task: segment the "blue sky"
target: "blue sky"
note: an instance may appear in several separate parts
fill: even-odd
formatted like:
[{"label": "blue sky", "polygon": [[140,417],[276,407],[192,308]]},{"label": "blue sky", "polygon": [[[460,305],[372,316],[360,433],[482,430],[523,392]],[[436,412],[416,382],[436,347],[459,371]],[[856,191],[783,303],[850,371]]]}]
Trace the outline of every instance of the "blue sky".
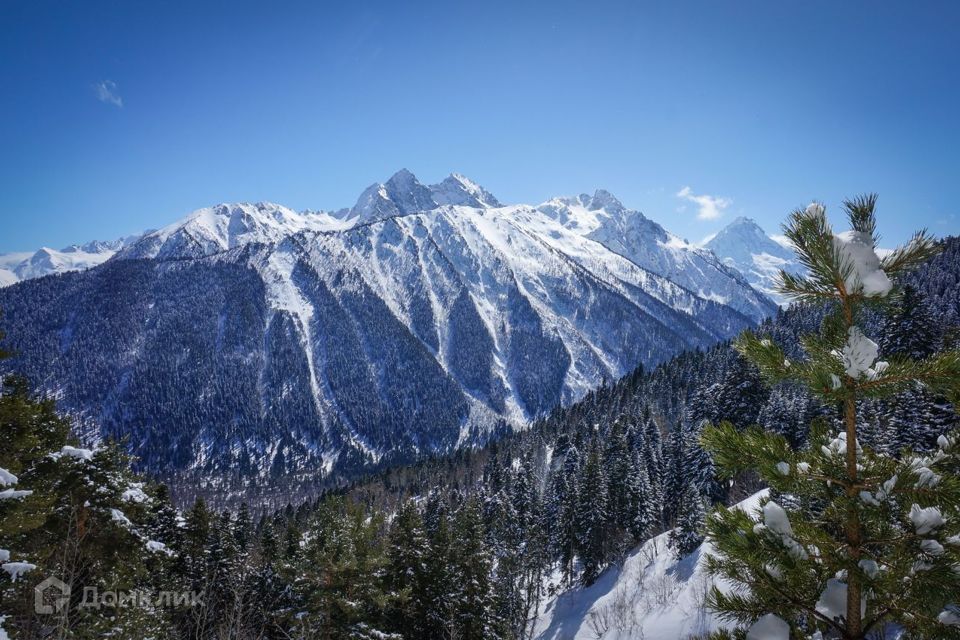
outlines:
[{"label": "blue sky", "polygon": [[429,183],[455,171],[471,176],[506,202],[534,202],[603,187],[684,237],[700,239],[739,215],[753,216],[772,233],[789,210],[817,197],[835,211],[843,196],[879,191],[881,227],[889,245],[921,225],[940,235],[960,232],[957,200],[952,191],[960,181],[960,44],[960,3],[952,2],[529,2],[170,2],[1,0],[0,5],[0,252],[112,237],[166,224],[196,208],[223,201],[275,201],[297,209],[349,207],[364,187],[405,166]]}]

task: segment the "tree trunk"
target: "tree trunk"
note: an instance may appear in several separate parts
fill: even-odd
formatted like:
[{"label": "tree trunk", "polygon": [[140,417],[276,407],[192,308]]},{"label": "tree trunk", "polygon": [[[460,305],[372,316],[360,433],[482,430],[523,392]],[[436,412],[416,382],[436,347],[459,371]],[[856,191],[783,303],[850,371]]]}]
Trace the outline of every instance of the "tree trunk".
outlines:
[{"label": "tree trunk", "polygon": [[[857,466],[856,402],[854,396],[850,394],[845,401],[844,414],[847,440],[846,465],[848,480],[847,495],[850,500],[848,510],[846,528],[846,540],[852,564],[859,562],[861,542],[861,527],[856,504],[858,475]],[[848,570],[847,577],[846,629],[845,637],[849,640],[860,640],[863,636],[861,615],[862,587],[859,575],[853,570]]]}]

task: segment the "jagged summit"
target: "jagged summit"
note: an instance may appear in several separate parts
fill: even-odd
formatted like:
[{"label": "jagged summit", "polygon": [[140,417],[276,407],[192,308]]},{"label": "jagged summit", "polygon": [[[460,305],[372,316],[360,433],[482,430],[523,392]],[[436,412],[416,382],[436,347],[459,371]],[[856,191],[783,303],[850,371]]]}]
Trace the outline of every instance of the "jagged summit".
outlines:
[{"label": "jagged summit", "polygon": [[603,209],[611,213],[622,213],[627,210],[622,203],[612,194],[608,191],[603,189],[598,189],[589,201],[588,208],[591,210],[596,210]]},{"label": "jagged summit", "polygon": [[502,206],[495,196],[483,187],[461,174],[453,173],[439,183],[430,187],[434,200],[441,205],[454,205],[476,207],[498,207]]},{"label": "jagged summit", "polygon": [[348,216],[360,224],[374,222],[391,217],[433,210],[444,205],[484,208],[502,206],[495,196],[477,183],[460,174],[453,173],[440,183],[428,186],[421,183],[413,173],[404,168],[400,170],[384,183],[375,183],[366,189],[349,212]]},{"label": "jagged summit", "polygon": [[[753,291],[738,271],[752,250],[742,255],[717,249],[721,256],[737,258],[721,262],[712,252],[685,242],[636,210],[630,209],[605,188],[571,197],[556,197],[536,207],[525,205],[505,206],[489,191],[461,173],[453,173],[436,184],[424,185],[410,169],[402,168],[383,182],[374,183],[364,190],[352,208],[330,213],[322,211],[296,211],[272,202],[223,203],[200,209],[158,230],[149,232],[120,248],[98,246],[97,259],[87,259],[82,247],[71,247],[64,253],[72,259],[35,258],[33,267],[15,269],[29,254],[8,262],[0,259],[1,285],[23,278],[96,265],[117,253],[118,258],[163,259],[187,259],[208,256],[249,244],[274,245],[293,235],[308,232],[335,233],[392,219],[407,218],[449,218],[452,226],[471,228],[479,212],[485,220],[484,233],[492,223],[505,229],[502,241],[516,246],[518,233],[534,233],[569,255],[586,255],[596,251],[611,252],[654,274],[665,277],[700,298],[723,304],[750,318],[761,319],[773,311],[770,301]],[[737,219],[726,231],[733,245],[757,245],[766,238],[753,221]],[[778,258],[784,250],[775,246],[766,252]],[[722,242],[724,234],[718,234],[714,246]],[[475,232],[470,230],[463,240],[468,241]]]},{"label": "jagged summit", "polygon": [[786,302],[775,292],[775,281],[781,268],[794,273],[801,271],[801,265],[797,262],[793,251],[769,237],[755,220],[742,216],[735,219],[706,242],[703,247],[713,252],[727,265],[739,271],[754,288],[762,291],[779,302]]},{"label": "jagged summit", "polygon": [[346,228],[346,223],[325,212],[298,213],[284,206],[268,202],[251,203],[223,203],[196,210],[184,218],[158,230],[146,234],[118,253],[120,258],[181,258],[200,257],[250,243],[272,243],[303,230],[325,231]]}]

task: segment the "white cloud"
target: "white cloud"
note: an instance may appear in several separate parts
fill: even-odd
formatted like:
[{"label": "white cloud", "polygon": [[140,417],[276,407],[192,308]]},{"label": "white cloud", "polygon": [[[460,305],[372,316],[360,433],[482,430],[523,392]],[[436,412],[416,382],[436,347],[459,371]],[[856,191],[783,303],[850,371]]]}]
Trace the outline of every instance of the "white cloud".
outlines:
[{"label": "white cloud", "polygon": [[675,195],[679,198],[695,203],[698,207],[697,218],[703,220],[711,220],[721,217],[723,210],[732,205],[732,200],[720,196],[702,195],[697,195],[693,193],[689,186],[685,186]]},{"label": "white cloud", "polygon": [[110,80],[103,80],[95,85],[97,97],[101,102],[112,104],[120,108],[124,107],[122,97],[118,95],[116,83]]}]

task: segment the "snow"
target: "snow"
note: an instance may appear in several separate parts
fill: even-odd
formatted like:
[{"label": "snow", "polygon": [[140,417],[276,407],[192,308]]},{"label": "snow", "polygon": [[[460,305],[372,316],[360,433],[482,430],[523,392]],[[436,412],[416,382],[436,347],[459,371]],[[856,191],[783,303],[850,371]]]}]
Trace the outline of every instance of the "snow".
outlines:
[{"label": "snow", "polygon": [[327,232],[348,229],[353,222],[338,218],[328,213],[310,211],[299,213],[280,205],[267,202],[253,203],[224,203],[196,210],[185,217],[158,230],[145,234],[134,243],[119,252],[120,258],[179,258],[209,255],[253,243],[271,244],[304,231]]},{"label": "snow", "polygon": [[11,486],[17,484],[18,480],[17,476],[11,473],[6,469],[0,467],[0,486]]},{"label": "snow", "polygon": [[167,547],[164,543],[153,540],[148,540],[145,545],[148,550],[152,552],[161,553],[168,555],[173,555],[173,552],[167,548]]},{"label": "snow", "polygon": [[[669,544],[670,533],[666,532],[650,539],[635,549],[621,564],[605,571],[595,583],[588,587],[573,587],[547,599],[543,604],[534,626],[533,638],[537,640],[629,640],[634,638],[671,639],[712,632],[727,626],[703,605],[706,595],[715,583],[706,570],[706,559],[714,550],[708,540],[687,557],[678,560]],[[755,513],[768,492],[762,491],[735,506],[749,513]],[[720,583],[718,587],[726,591],[731,586]],[[556,583],[560,579],[556,574],[549,581]]]},{"label": "snow", "polygon": [[786,462],[782,461],[777,463],[776,469],[779,474],[783,476],[789,476],[790,472],[790,465]]},{"label": "snow", "polygon": [[754,529],[758,531],[765,527],[779,536],[783,544],[788,550],[792,557],[799,559],[806,559],[808,554],[801,544],[794,539],[793,532],[787,513],[780,505],[773,501],[769,501],[762,508],[763,524],[758,526]]},{"label": "snow", "polygon": [[73,458],[84,461],[88,461],[92,459],[94,453],[93,450],[81,448],[77,448],[70,446],[64,446],[59,453],[59,456],[64,456]]},{"label": "snow", "polygon": [[12,582],[16,582],[20,576],[35,569],[37,565],[25,562],[7,562],[2,564],[2,569],[8,573]]},{"label": "snow", "polygon": [[931,488],[939,484],[941,477],[926,466],[921,466],[915,470],[918,479],[915,484],[915,488]]},{"label": "snow", "polygon": [[864,504],[872,506],[880,506],[880,501],[876,499],[870,491],[862,490],[859,494],[859,498]]},{"label": "snow", "polygon": [[846,273],[844,285],[848,294],[860,293],[868,297],[884,297],[891,291],[893,284],[881,268],[881,262],[874,249],[873,239],[869,233],[852,230],[833,236],[833,245],[839,259],[839,266],[842,273]]},{"label": "snow", "polygon": [[793,536],[793,531],[786,511],[774,501],[769,501],[762,509],[764,524],[771,530],[782,535],[789,536]]},{"label": "snow", "polygon": [[948,626],[960,626],[960,613],[950,609],[946,609],[938,615],[937,620],[942,624]]},{"label": "snow", "polygon": [[13,499],[17,499],[25,497],[32,495],[33,491],[31,490],[22,490],[7,489],[0,491],[0,500]]},{"label": "snow", "polygon": [[915,530],[918,535],[925,535],[930,533],[944,524],[945,520],[940,510],[936,507],[921,508],[918,504],[913,504],[909,513],[909,517],[914,526]]},{"label": "snow", "polygon": [[774,614],[766,614],[759,619],[750,628],[746,636],[747,640],[789,640],[790,636],[790,629],[788,623]]},{"label": "snow", "polygon": [[841,353],[841,362],[847,375],[855,379],[859,378],[865,374],[869,377],[874,377],[874,371],[872,367],[879,354],[879,348],[877,344],[865,336],[859,327],[853,326],[849,328],[847,341]]},{"label": "snow", "polygon": [[944,554],[945,550],[943,546],[935,540],[931,539],[925,539],[920,542],[920,548],[923,552],[933,556],[940,556]]},{"label": "snow", "polygon": [[859,561],[858,565],[861,569],[870,579],[874,579],[880,573],[880,568],[877,562],[871,559],[863,559]]},{"label": "snow", "polygon": [[9,550],[4,549],[0,549],[0,563],[7,562],[10,558],[10,554]]},{"label": "snow", "polygon": [[115,508],[111,508],[110,511],[112,520],[124,526],[128,527],[132,527],[132,522],[127,518],[123,512]]},{"label": "snow", "polygon": [[753,219],[738,217],[726,227],[703,243],[703,248],[713,252],[727,266],[738,270],[752,286],[765,294],[782,306],[790,302],[777,291],[778,274],[783,270],[793,274],[801,273],[804,269],[797,259],[793,247],[782,245],[775,237],[769,236]]},{"label": "snow", "polygon": [[148,497],[143,490],[143,483],[133,483],[121,494],[121,499],[128,502],[132,502],[141,503],[147,501]]},{"label": "snow", "polygon": [[83,245],[72,245],[61,250],[43,247],[35,252],[20,252],[0,254],[0,288],[20,281],[52,274],[88,269],[101,264],[112,257],[131,238],[125,238],[107,242],[94,241]]},{"label": "snow", "polygon": [[[816,605],[816,611],[830,619],[845,618],[847,606],[847,583],[835,578],[829,580]],[[865,615],[866,611],[866,600],[864,597],[861,602],[861,615]]]}]

